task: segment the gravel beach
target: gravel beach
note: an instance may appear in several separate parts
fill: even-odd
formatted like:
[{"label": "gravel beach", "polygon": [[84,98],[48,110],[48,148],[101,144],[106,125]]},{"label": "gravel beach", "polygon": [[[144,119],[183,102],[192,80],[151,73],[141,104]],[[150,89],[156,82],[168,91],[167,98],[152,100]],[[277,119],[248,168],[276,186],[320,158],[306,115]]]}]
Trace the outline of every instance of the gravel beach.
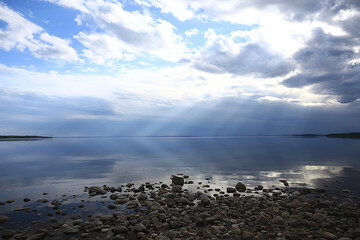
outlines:
[{"label": "gravel beach", "polygon": [[[0,233],[3,239],[165,239],[288,239],[292,240],[303,239],[339,239],[343,240],[360,239],[360,212],[358,196],[346,190],[342,192],[342,198],[329,195],[325,189],[293,188],[286,180],[280,179],[279,183],[283,187],[266,188],[262,186],[248,187],[240,182],[224,189],[214,188],[210,184],[191,181],[188,175],[172,175],[168,183],[153,183],[147,182],[136,187],[132,182],[121,186],[86,186],[81,197],[77,196],[77,201],[70,209],[65,198],[53,199],[46,198],[46,194],[36,199],[23,198],[24,205],[7,213],[3,210],[13,203],[13,199],[1,204],[0,209],[5,214],[0,214]],[[26,218],[21,218],[25,214],[34,214],[40,219],[27,222]],[[47,209],[45,216],[38,213],[42,206]],[[38,208],[32,208],[30,203],[37,204]],[[188,186],[193,186],[194,191],[187,190]]]}]

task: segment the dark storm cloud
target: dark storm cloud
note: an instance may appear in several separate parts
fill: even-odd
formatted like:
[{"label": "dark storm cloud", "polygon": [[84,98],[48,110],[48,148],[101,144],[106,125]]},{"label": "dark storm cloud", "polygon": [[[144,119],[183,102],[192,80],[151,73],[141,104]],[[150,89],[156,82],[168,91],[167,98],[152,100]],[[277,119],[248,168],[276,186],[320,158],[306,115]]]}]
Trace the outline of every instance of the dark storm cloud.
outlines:
[{"label": "dark storm cloud", "polygon": [[294,59],[302,73],[284,80],[283,84],[288,87],[299,88],[313,84],[312,91],[316,93],[330,95],[337,95],[340,103],[348,103],[360,98],[360,65],[357,63],[351,63],[351,61],[360,57],[359,53],[356,53],[354,47],[359,45],[359,40],[351,36],[332,36],[334,35],[324,33],[320,28],[313,32],[313,38],[307,43],[307,46],[300,50],[294,55]]},{"label": "dark storm cloud", "polygon": [[215,73],[231,73],[237,75],[243,75],[252,74],[259,77],[272,77],[281,76],[291,71],[292,67],[290,63],[284,59],[279,55],[270,52],[257,44],[249,44],[242,47],[238,53],[235,53],[229,50],[225,50],[221,47],[223,43],[221,39],[218,39],[201,52],[199,61],[195,63],[195,67],[200,70]]}]

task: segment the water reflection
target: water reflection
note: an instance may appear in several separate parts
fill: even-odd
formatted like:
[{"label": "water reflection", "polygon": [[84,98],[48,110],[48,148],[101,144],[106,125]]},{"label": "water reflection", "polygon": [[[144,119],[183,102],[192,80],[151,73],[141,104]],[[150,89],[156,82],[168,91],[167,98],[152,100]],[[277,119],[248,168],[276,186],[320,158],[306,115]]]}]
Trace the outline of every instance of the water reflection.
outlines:
[{"label": "water reflection", "polygon": [[[84,185],[101,184],[110,184],[117,185],[128,182],[142,183],[146,181],[168,181],[171,174],[182,173],[188,174],[195,180],[203,181],[207,177],[212,177],[211,183],[221,186],[233,185],[240,180],[251,186],[260,184],[266,186],[280,186],[279,179],[283,177],[293,184],[315,187],[325,185],[336,188],[343,187],[358,191],[359,187],[351,182],[359,182],[359,165],[358,158],[360,154],[359,141],[351,139],[305,138],[278,137],[242,137],[238,138],[146,138],[52,139],[40,141],[10,142],[0,142],[0,189],[3,193],[0,198],[3,200],[15,194],[14,189],[31,192],[48,190],[58,194],[62,191],[80,190]],[[345,183],[341,186],[333,184],[335,179],[342,179]]]}]

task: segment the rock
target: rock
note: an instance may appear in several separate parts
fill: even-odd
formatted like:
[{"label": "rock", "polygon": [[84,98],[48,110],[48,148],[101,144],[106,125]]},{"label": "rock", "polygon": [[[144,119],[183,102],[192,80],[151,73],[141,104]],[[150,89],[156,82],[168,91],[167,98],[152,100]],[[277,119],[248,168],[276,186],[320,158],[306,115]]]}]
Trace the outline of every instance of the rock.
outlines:
[{"label": "rock", "polygon": [[284,221],[282,217],[280,216],[276,216],[272,221],[274,224],[279,225],[284,225]]},{"label": "rock", "polygon": [[183,186],[184,184],[184,179],[185,178],[181,177],[175,175],[172,175],[172,183],[175,185]]},{"label": "rock", "polygon": [[278,181],[284,184],[284,186],[289,186],[289,183],[285,180],[280,180]]},{"label": "rock", "polygon": [[134,226],[134,231],[137,232],[143,232],[147,230],[147,228],[141,223],[139,223]]},{"label": "rock", "polygon": [[337,239],[337,236],[329,232],[325,231],[320,233],[322,236],[323,237],[326,239]]},{"label": "rock", "polygon": [[9,218],[8,217],[4,215],[0,215],[0,224],[2,224],[6,222]]},{"label": "rock", "polygon": [[122,225],[117,225],[119,226],[114,227],[112,230],[113,233],[116,234],[123,234],[128,232],[128,228]]},{"label": "rock", "polygon": [[110,209],[116,209],[117,207],[117,205],[115,204],[109,204],[108,207]]},{"label": "rock", "polygon": [[92,193],[101,195],[106,194],[107,191],[103,190],[101,187],[97,186],[92,186],[88,188],[89,194],[90,194]]},{"label": "rock", "polygon": [[238,182],[235,187],[237,191],[241,192],[245,192],[246,191],[246,187],[243,183],[239,182]]},{"label": "rock", "polygon": [[172,185],[172,191],[177,192],[182,192],[182,186],[178,185],[174,185],[173,187]]},{"label": "rock", "polygon": [[140,193],[137,198],[138,198],[139,201],[147,200],[147,196],[146,193]]},{"label": "rock", "polygon": [[269,220],[262,214],[255,220],[255,224],[258,225],[265,225],[269,224]]},{"label": "rock", "polygon": [[287,204],[288,207],[291,208],[296,208],[304,206],[303,205],[303,203],[302,203],[297,199],[293,200],[292,202]]},{"label": "rock", "polygon": [[102,215],[100,216],[100,220],[103,222],[112,222],[114,219],[113,215],[109,214],[110,215]]},{"label": "rock", "polygon": [[135,184],[131,183],[127,183],[126,186],[128,188],[130,188]]},{"label": "rock", "polygon": [[112,200],[116,200],[118,197],[118,195],[116,194],[111,194],[109,198]]},{"label": "rock", "polygon": [[302,195],[301,194],[299,191],[294,191],[292,194],[292,195],[297,197]]},{"label": "rock", "polygon": [[28,198],[24,198],[23,200],[24,202],[28,202],[32,200]]},{"label": "rock", "polygon": [[46,203],[49,201],[46,199],[38,199],[37,202]]},{"label": "rock", "polygon": [[79,225],[83,223],[84,221],[81,219],[77,219],[76,220],[75,219],[73,223],[74,227],[75,225]]},{"label": "rock", "polygon": [[167,232],[166,235],[168,238],[172,239],[177,237],[177,232],[173,230],[171,230]]},{"label": "rock", "polygon": [[262,190],[263,188],[263,186],[261,185],[259,185],[253,189],[258,190]]},{"label": "rock", "polygon": [[247,240],[248,239],[253,239],[254,234],[250,231],[246,230],[244,230],[241,235],[241,239]]},{"label": "rock", "polygon": [[168,186],[167,184],[163,184],[162,183],[161,188],[165,189],[169,187]]},{"label": "rock", "polygon": [[68,235],[72,234],[76,234],[80,231],[78,230],[80,229],[72,227],[68,227],[64,229],[63,232],[63,233]]},{"label": "rock", "polygon": [[14,230],[10,229],[5,229],[3,230],[2,231],[2,236],[4,239],[8,239],[17,234],[18,233]]},{"label": "rock", "polygon": [[202,196],[201,203],[204,205],[210,205],[211,201],[210,203],[210,199],[204,196],[203,198]]},{"label": "rock", "polygon": [[125,198],[122,198],[115,200],[115,203],[120,204],[124,204],[128,202],[129,200]]},{"label": "rock", "polygon": [[227,187],[227,193],[235,193],[236,191],[236,189],[232,187]]},{"label": "rock", "polygon": [[18,208],[13,211],[25,211],[31,209],[28,207],[24,207],[22,208]]}]

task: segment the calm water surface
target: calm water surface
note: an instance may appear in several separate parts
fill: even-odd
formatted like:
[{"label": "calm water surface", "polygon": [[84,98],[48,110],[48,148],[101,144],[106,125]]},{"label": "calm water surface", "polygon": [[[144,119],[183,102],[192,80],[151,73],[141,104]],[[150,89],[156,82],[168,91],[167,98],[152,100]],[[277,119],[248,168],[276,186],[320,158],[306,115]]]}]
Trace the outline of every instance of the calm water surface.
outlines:
[{"label": "calm water surface", "polygon": [[210,183],[214,186],[222,187],[235,185],[240,180],[250,187],[261,184],[266,187],[281,186],[278,179],[287,179],[292,186],[324,187],[330,190],[348,189],[359,192],[360,172],[360,141],[356,139],[345,139],[286,137],[239,137],[235,138],[58,138],[34,141],[0,141],[0,201],[19,198],[37,196],[46,191],[49,195],[68,194],[82,192],[84,186],[107,184],[111,186],[117,186],[129,182],[138,184],[146,182],[169,182],[170,175],[180,173],[190,175],[192,180],[207,182],[204,178],[211,177]]}]

